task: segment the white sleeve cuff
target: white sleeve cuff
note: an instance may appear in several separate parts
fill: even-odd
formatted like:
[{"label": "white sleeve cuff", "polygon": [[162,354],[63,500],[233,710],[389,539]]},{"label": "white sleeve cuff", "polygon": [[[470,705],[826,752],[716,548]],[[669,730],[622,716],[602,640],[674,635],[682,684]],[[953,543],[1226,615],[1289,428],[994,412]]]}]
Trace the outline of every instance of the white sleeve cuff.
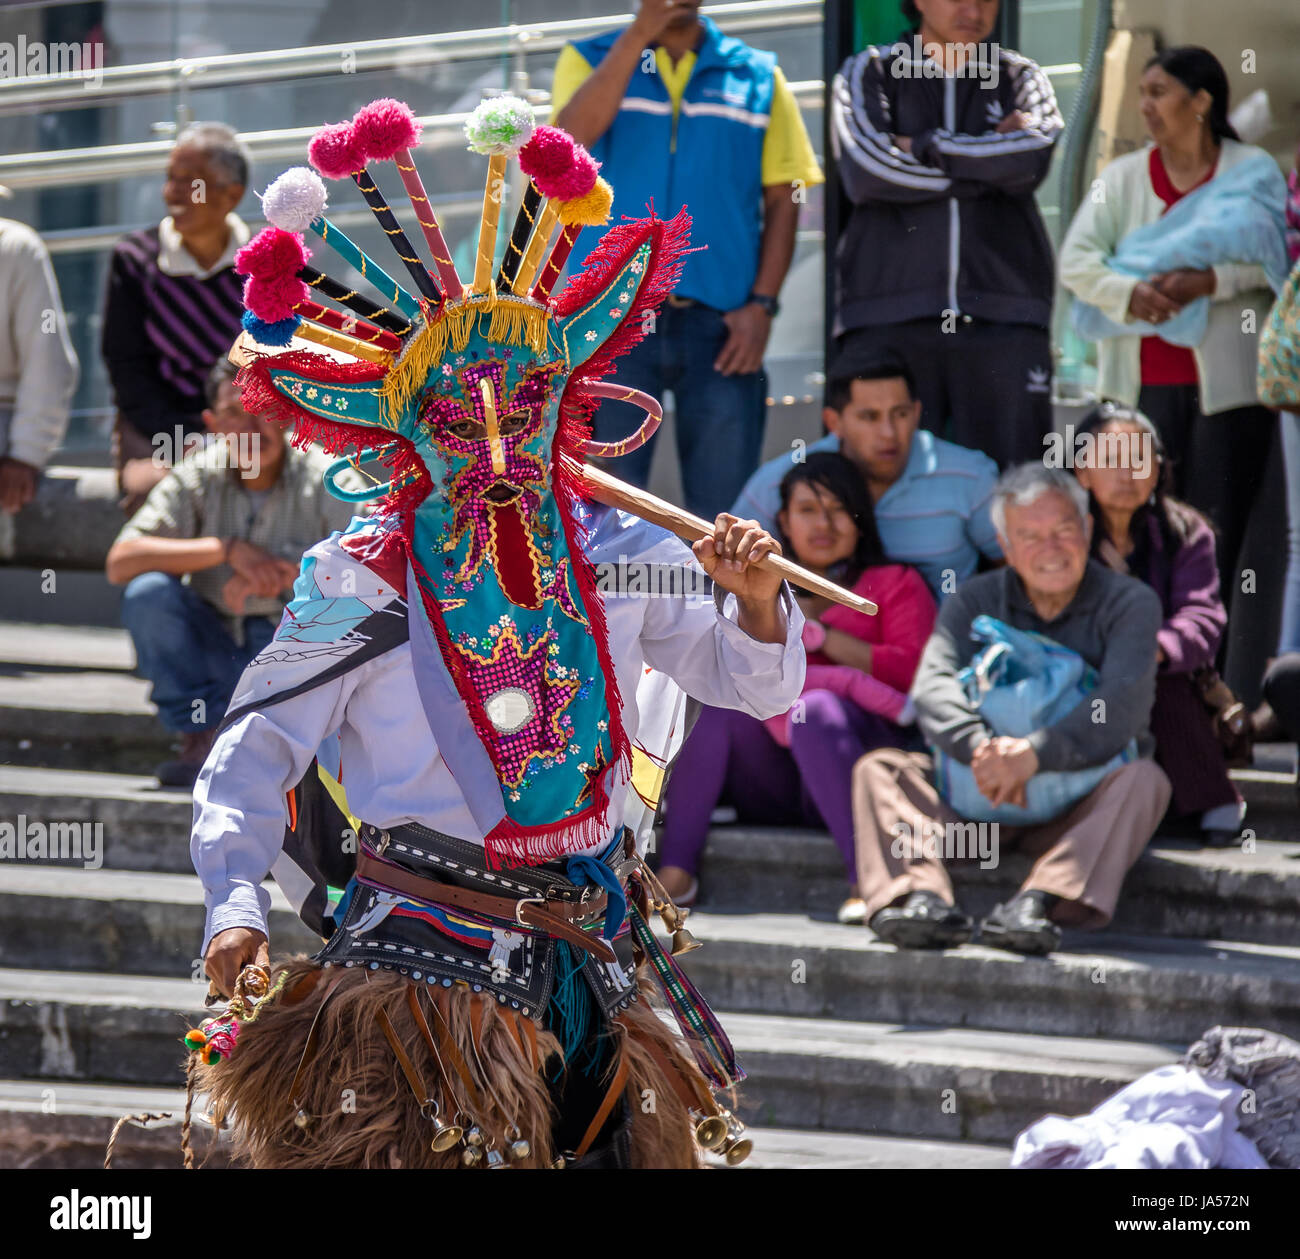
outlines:
[{"label": "white sleeve cuff", "polygon": [[269,938],[268,920],[271,896],[264,887],[242,882],[229,885],[223,895],[214,895],[207,917],[201,953],[205,958],[212,939],[223,930],[239,927],[260,931]]}]

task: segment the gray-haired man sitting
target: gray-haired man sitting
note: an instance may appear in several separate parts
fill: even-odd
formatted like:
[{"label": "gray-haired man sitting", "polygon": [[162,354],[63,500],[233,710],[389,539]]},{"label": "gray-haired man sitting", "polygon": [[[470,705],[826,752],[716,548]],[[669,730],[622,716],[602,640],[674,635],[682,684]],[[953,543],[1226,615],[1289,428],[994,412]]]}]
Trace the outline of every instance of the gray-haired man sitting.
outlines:
[{"label": "gray-haired man sitting", "polygon": [[[1111,920],[1124,877],[1146,845],[1169,804],[1170,783],[1152,759],[1148,719],[1154,696],[1157,631],[1163,618],[1158,598],[1147,585],[1089,560],[1091,523],[1085,495],[1071,475],[1028,463],[1004,473],[994,492],[991,511],[1008,566],[967,580],[943,605],[911,689],[920,727],[930,745],[972,769],[976,785],[992,805],[1025,803],[1025,787],[1039,771],[1068,771],[1103,765],[1136,738],[1140,759],[1123,764],[1064,814],[1042,825],[999,828],[999,849],[1018,848],[1036,859],[1017,896],[994,910],[981,925],[981,942],[1028,953],[1046,953],[1060,944],[1060,924],[1100,928]],[[972,921],[958,907],[934,837],[964,820],[941,799],[932,782],[932,760],[925,755],[884,748],[866,755],[855,767],[853,786],[859,882],[870,926],[881,939],[901,947],[950,947],[971,939]],[[1095,691],[1058,721],[1021,738],[995,736],[971,705],[957,676],[981,647],[971,636],[971,622],[981,614],[1048,637],[1079,654],[1099,675]]]}]

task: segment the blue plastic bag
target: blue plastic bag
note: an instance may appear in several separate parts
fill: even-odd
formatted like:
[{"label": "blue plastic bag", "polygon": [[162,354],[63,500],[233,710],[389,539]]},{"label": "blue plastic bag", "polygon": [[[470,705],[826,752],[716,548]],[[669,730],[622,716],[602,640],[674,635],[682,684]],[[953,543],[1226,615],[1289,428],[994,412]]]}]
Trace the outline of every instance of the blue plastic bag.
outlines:
[{"label": "blue plastic bag", "polygon": [[[971,636],[988,644],[958,676],[969,701],[995,735],[1022,737],[1060,720],[1097,688],[1097,672],[1077,653],[1044,636],[1012,628],[991,616],[979,615],[972,621]],[[937,791],[947,804],[965,819],[1019,825],[1044,823],[1064,814],[1116,768],[1137,758],[1136,740],[1131,739],[1124,749],[1102,765],[1075,771],[1045,771],[1033,775],[1026,787],[1027,806],[1004,804],[996,807],[978,790],[971,767],[935,749],[934,758]]]}]

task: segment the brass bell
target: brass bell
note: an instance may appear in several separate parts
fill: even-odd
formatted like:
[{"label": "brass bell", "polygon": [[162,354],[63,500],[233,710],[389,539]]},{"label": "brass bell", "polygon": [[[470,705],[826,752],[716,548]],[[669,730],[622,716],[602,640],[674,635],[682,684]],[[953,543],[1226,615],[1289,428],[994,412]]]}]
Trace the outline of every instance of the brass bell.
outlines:
[{"label": "brass bell", "polygon": [[728,1136],[728,1128],[726,1122],[721,1115],[713,1115],[700,1118],[695,1127],[695,1134],[697,1142],[704,1150],[715,1150],[724,1144]]},{"label": "brass bell", "polygon": [[753,1141],[745,1136],[745,1125],[729,1112],[723,1112],[725,1116],[727,1136],[721,1152],[728,1166],[735,1166],[745,1161],[752,1153]]},{"label": "brass bell", "polygon": [[679,926],[672,932],[671,947],[671,955],[676,956],[688,953],[702,947],[700,943],[685,926]]},{"label": "brass bell", "polygon": [[752,1140],[746,1137],[730,1143],[723,1149],[723,1156],[728,1166],[735,1166],[745,1161],[752,1154],[753,1144]]},{"label": "brass bell", "polygon": [[521,1161],[528,1158],[531,1153],[531,1147],[529,1142],[523,1138],[518,1128],[512,1126],[511,1130],[513,1137],[510,1141],[507,1148],[510,1158],[515,1161]]},{"label": "brass bell", "polygon": [[311,1124],[311,1118],[305,1111],[300,1108],[295,1115],[294,1122],[295,1126],[302,1130],[306,1130]]},{"label": "brass bell", "polygon": [[464,1134],[464,1139],[470,1147],[478,1147],[483,1145],[484,1141],[484,1137],[480,1128],[475,1124],[469,1127]]},{"label": "brass bell", "polygon": [[445,1152],[461,1141],[463,1133],[461,1128],[454,1123],[448,1124],[435,1114],[432,1119],[433,1129],[433,1136],[431,1142],[431,1149],[435,1152]]},{"label": "brass bell", "polygon": [[557,1155],[550,1165],[550,1169],[561,1170],[566,1168],[568,1162],[562,1153]]},{"label": "brass bell", "polygon": [[482,1152],[477,1146],[469,1145],[463,1149],[461,1157],[462,1164],[466,1167],[474,1167],[482,1160],[483,1156]]},{"label": "brass bell", "polygon": [[488,1169],[503,1169],[505,1166],[505,1161],[501,1152],[494,1147],[487,1149],[487,1161]]}]

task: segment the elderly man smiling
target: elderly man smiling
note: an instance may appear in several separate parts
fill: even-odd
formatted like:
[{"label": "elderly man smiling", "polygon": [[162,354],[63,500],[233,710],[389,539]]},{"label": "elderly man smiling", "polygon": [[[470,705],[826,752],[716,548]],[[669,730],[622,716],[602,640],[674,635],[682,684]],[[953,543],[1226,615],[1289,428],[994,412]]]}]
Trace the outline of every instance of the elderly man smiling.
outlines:
[{"label": "elderly man smiling", "polygon": [[[944,603],[911,689],[920,727],[932,747],[971,767],[979,790],[992,804],[1024,803],[1025,787],[1036,773],[1102,766],[1136,738],[1140,759],[1123,764],[1064,814],[1042,825],[999,828],[1000,849],[1017,847],[1035,859],[1020,891],[981,923],[981,942],[1026,953],[1047,953],[1060,943],[1060,924],[1100,928],[1111,920],[1125,874],[1146,846],[1170,799],[1170,783],[1152,759],[1148,719],[1153,700],[1161,607],[1151,588],[1089,560],[1091,524],[1085,497],[1068,474],[1028,463],[1003,475],[994,492],[992,512],[1008,567],[972,578]],[[903,947],[951,947],[971,939],[972,920],[956,906],[951,882],[932,840],[936,830],[965,821],[941,799],[933,785],[931,757],[885,748],[867,755],[855,766],[853,788],[859,882],[870,926],[882,940]],[[995,737],[970,703],[957,676],[980,648],[971,635],[972,621],[981,614],[1048,637],[1077,653],[1098,672],[1097,689],[1057,722],[1021,738]]]}]

